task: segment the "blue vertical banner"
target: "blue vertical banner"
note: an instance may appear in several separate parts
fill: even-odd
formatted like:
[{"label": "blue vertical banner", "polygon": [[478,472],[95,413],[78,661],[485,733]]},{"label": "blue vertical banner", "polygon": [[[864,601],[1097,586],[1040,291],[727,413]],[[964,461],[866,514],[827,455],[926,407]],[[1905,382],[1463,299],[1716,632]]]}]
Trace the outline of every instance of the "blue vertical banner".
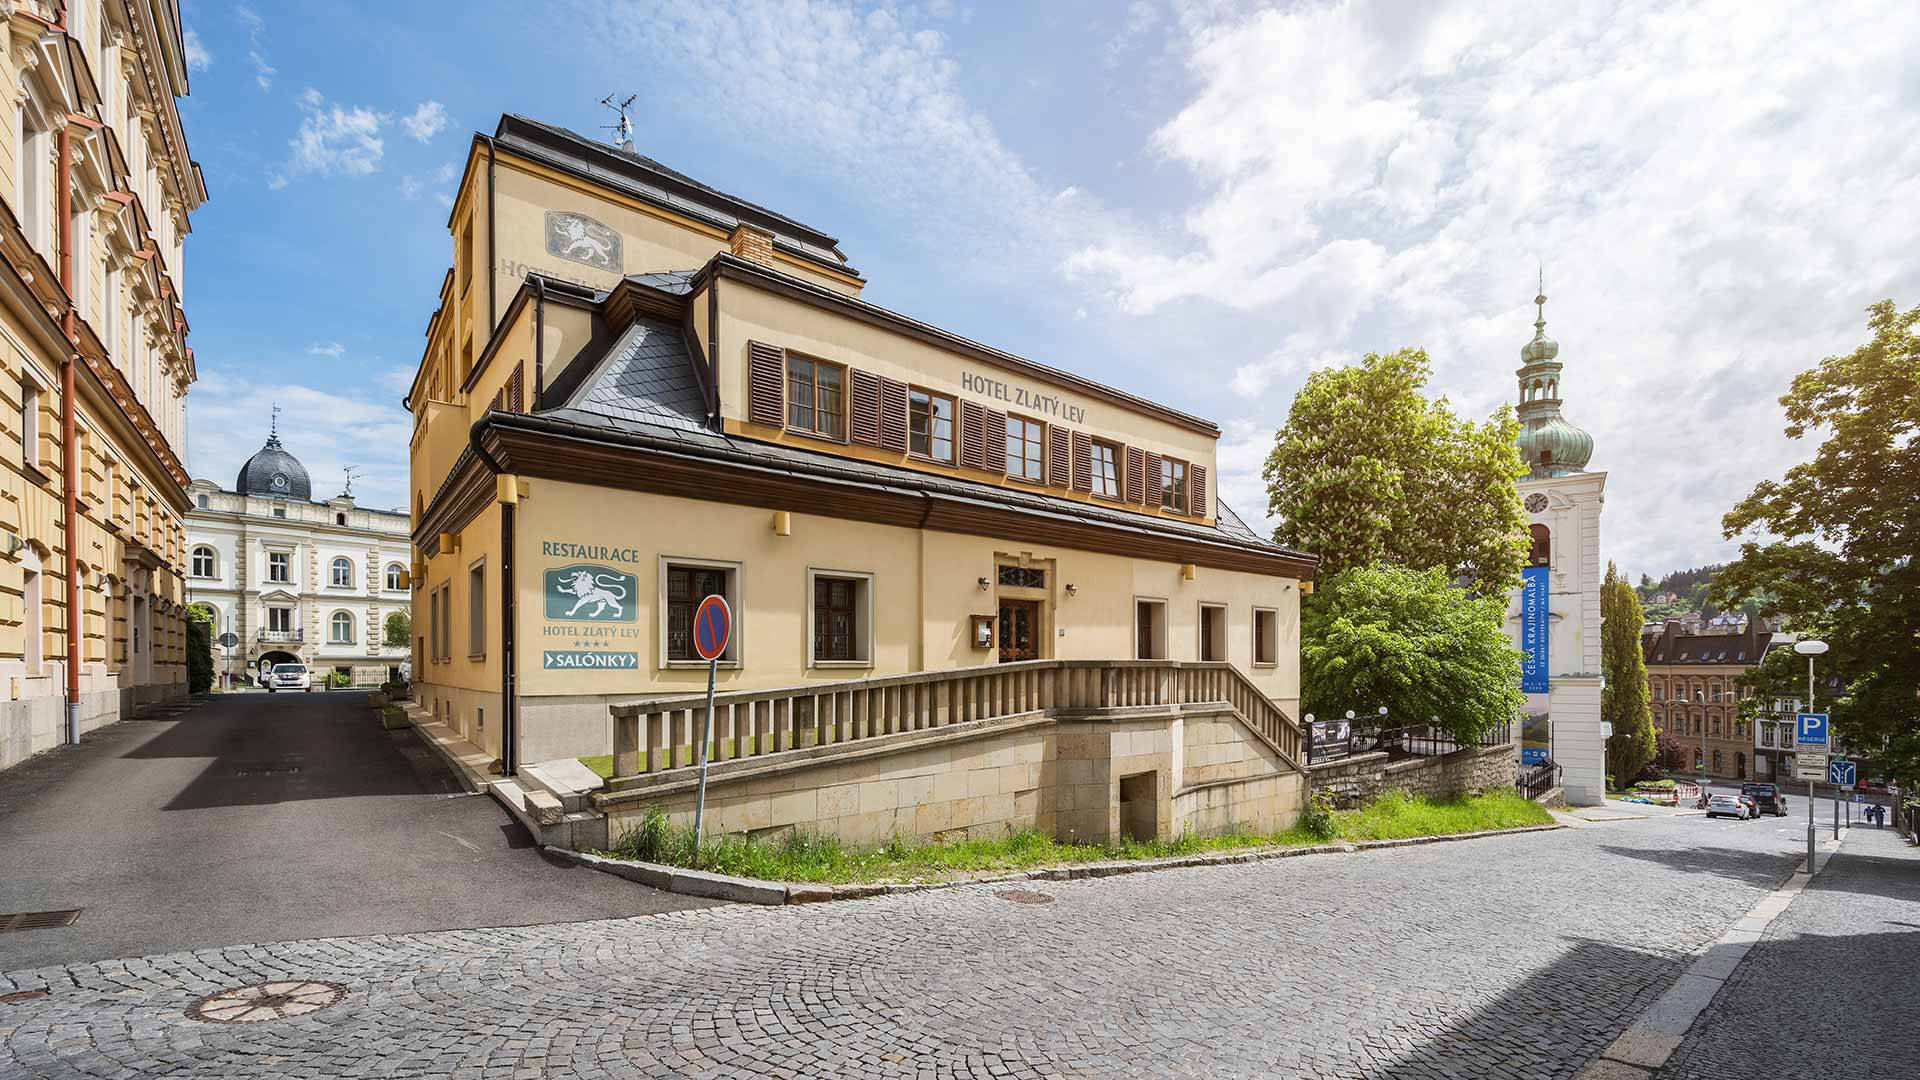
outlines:
[{"label": "blue vertical banner", "polygon": [[1522,665],[1521,689],[1525,693],[1546,693],[1550,691],[1549,668],[1549,646],[1550,636],[1548,567],[1524,567],[1522,571],[1520,647],[1525,654]]}]

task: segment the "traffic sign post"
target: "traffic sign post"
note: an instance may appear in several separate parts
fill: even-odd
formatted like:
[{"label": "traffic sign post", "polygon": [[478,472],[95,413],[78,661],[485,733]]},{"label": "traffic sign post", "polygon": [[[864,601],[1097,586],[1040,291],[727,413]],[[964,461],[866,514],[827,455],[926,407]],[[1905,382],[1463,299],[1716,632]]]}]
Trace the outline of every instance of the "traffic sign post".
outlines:
[{"label": "traffic sign post", "polygon": [[709,662],[709,678],[706,709],[703,715],[697,754],[698,778],[693,840],[694,859],[697,867],[699,848],[703,828],[704,802],[708,772],[708,745],[714,725],[714,703],[718,661],[726,651],[730,638],[732,620],[730,608],[724,598],[716,594],[704,598],[695,611],[692,622],[692,643],[697,655]]},{"label": "traffic sign post", "polygon": [[[1807,832],[1808,858],[1806,871],[1810,876],[1815,870],[1815,782],[1826,775],[1826,756],[1830,748],[1829,714],[1806,712],[1796,714],[1795,749],[1799,776],[1808,781],[1808,825]],[[1809,655],[1809,705],[1813,698],[1812,659]],[[1817,770],[1811,767],[1817,762]]]}]

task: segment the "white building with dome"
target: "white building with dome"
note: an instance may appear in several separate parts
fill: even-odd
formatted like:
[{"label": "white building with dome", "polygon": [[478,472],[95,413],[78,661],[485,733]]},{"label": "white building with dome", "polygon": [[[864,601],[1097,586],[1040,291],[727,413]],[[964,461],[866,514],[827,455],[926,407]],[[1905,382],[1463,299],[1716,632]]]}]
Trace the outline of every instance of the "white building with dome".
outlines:
[{"label": "white building with dome", "polygon": [[[206,603],[216,610],[214,659],[217,681],[242,684],[275,663],[304,662],[314,669],[317,686],[322,675],[347,672],[356,685],[375,685],[399,674],[410,664],[410,646],[385,644],[387,615],[409,611],[410,520],[407,512],[358,507],[348,493],[316,502],[307,469],[282,446],[276,431],[240,469],[232,490],[201,478],[188,486],[186,595],[189,603]],[[230,649],[217,644],[225,632],[238,639]]]}]

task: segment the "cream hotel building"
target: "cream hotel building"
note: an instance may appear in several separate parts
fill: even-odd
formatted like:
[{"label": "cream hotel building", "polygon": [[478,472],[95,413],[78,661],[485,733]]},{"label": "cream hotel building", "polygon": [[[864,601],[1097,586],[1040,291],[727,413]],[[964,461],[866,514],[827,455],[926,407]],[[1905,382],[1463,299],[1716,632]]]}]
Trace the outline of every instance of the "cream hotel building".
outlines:
[{"label": "cream hotel building", "polygon": [[[1299,600],[1317,560],[1263,540],[1216,498],[1216,424],[1114,387],[1002,351],[862,300],[865,281],[830,235],[689,178],[641,155],[519,116],[474,139],[449,223],[454,249],[410,394],[416,700],[436,720],[511,771],[551,759],[616,754],[616,775],[675,764],[656,747],[688,743],[680,713],[644,714],[647,704],[704,692],[709,671],[691,649],[690,613],[705,595],[723,594],[735,612],[735,634],[718,670],[722,756],[841,740],[847,730],[912,733],[981,717],[1067,712],[1068,699],[1114,705],[1218,693],[1263,718],[1265,767],[1290,774],[1297,745]],[[1178,749],[1156,795],[1165,822],[1196,773]],[[1020,678],[985,687],[991,708],[952,677],[1001,669]]]},{"label": "cream hotel building", "polygon": [[149,702],[184,695],[183,549],[187,475],[183,465],[184,395],[196,375],[183,302],[183,247],[190,215],[207,197],[200,169],[190,158],[175,101],[188,90],[178,8],[171,0],[5,0],[0,6],[10,30],[3,62],[7,123],[0,147],[0,457],[0,672],[8,692],[0,702],[0,768],[80,736]]}]

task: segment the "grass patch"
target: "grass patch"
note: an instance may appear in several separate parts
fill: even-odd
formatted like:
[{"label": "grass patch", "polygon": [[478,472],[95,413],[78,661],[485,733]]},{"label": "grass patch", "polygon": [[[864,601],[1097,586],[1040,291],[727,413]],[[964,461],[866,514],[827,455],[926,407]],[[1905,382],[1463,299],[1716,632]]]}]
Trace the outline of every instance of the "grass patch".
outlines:
[{"label": "grass patch", "polygon": [[[814,883],[948,880],[971,873],[1006,872],[1071,863],[1151,859],[1214,852],[1312,845],[1333,838],[1355,841],[1460,833],[1551,822],[1551,816],[1537,805],[1508,791],[1436,802],[1395,792],[1361,809],[1331,812],[1331,831],[1319,835],[1305,823],[1273,835],[1237,831],[1221,835],[1092,844],[1061,841],[1029,828],[999,836],[940,841],[901,836],[876,847],[853,847],[831,836],[795,831],[773,840],[759,841],[742,836],[707,837],[700,847],[698,868],[724,874],[769,880]],[[667,865],[694,866],[691,829],[673,827],[664,814],[654,809],[617,841],[611,855]]]},{"label": "grass patch", "polygon": [[[695,747],[691,745],[682,745],[675,747],[661,749],[661,769],[692,766],[697,763],[694,756]],[[614,776],[614,756],[610,754],[578,757],[581,763],[604,779],[611,780]],[[710,762],[732,761],[736,756],[736,739],[723,739],[721,756],[710,756]],[[652,750],[642,750],[640,771],[644,773],[649,771],[646,766],[652,755]],[[800,748],[815,745],[809,732],[802,742]]]},{"label": "grass patch", "polygon": [[1553,818],[1545,809],[1512,791],[1492,792],[1478,796],[1438,801],[1390,790],[1363,808],[1335,813],[1335,832],[1341,838],[1355,842],[1463,833],[1552,823]]}]

